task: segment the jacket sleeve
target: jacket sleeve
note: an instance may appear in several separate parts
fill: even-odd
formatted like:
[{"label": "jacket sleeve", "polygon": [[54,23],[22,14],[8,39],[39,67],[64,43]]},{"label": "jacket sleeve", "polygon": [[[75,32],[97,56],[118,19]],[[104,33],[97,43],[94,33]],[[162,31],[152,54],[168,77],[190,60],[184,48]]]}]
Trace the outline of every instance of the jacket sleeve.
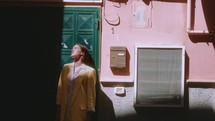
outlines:
[{"label": "jacket sleeve", "polygon": [[95,69],[91,70],[90,70],[88,74],[87,87],[87,110],[90,111],[95,111],[95,106],[96,92],[96,86],[95,88],[96,82],[96,73]]}]

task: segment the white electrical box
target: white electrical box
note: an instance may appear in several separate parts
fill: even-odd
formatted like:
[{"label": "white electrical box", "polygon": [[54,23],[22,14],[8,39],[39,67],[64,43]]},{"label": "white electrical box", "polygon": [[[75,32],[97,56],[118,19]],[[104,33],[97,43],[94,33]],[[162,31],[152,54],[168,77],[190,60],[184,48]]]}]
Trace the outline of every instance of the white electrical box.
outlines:
[{"label": "white electrical box", "polygon": [[124,94],[125,92],[125,91],[124,87],[115,87],[115,94],[120,95]]}]

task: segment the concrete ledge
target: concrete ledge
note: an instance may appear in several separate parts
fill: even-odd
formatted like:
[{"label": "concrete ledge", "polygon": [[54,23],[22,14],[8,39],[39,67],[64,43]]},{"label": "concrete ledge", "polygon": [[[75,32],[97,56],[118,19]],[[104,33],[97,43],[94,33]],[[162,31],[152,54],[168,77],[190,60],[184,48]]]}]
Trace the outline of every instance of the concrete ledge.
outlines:
[{"label": "concrete ledge", "polygon": [[209,79],[188,79],[187,82],[187,86],[189,87],[204,88],[215,88],[215,80]]}]

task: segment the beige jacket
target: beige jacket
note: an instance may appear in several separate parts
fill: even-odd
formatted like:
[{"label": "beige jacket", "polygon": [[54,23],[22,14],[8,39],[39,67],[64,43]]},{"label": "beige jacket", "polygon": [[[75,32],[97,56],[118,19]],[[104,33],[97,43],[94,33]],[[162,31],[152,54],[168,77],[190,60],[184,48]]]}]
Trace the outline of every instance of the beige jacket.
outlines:
[{"label": "beige jacket", "polygon": [[[73,94],[70,104],[71,102],[71,111],[69,115],[71,115],[71,120],[69,121],[86,121],[87,115],[87,111],[95,111],[95,106],[96,92],[95,88],[96,80],[96,73],[95,69],[84,64],[83,63],[81,68],[82,68],[75,79],[75,84],[73,92]],[[73,72],[73,68],[74,64],[72,63],[68,63],[70,64],[65,64],[62,70],[59,78],[57,94],[57,99],[56,103],[61,106],[60,119],[60,121],[64,121],[65,111],[67,102],[67,84],[69,79],[69,75]]]}]

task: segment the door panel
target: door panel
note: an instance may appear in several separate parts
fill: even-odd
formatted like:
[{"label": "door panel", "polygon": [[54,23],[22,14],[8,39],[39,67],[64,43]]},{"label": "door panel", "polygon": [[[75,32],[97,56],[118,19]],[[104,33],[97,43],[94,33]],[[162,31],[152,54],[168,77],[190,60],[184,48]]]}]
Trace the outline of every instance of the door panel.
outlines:
[{"label": "door panel", "polygon": [[74,14],[72,13],[64,13],[63,24],[63,31],[71,31],[71,33],[74,29]]},{"label": "door panel", "polygon": [[99,57],[100,51],[99,29],[98,24],[99,26],[99,18],[100,8],[98,7],[65,7],[64,10],[64,16],[63,21],[64,21],[62,30],[61,57],[61,68],[65,63],[72,62],[72,60],[70,56],[72,47],[77,43],[79,43],[85,45],[88,49],[94,61],[96,67],[99,69]]},{"label": "door panel", "polygon": [[78,21],[77,22],[78,24],[77,25],[78,31],[82,31],[80,30],[85,31],[92,31],[94,26],[94,18],[95,18],[93,14],[89,13],[80,13],[76,16],[79,17],[77,19]]}]

